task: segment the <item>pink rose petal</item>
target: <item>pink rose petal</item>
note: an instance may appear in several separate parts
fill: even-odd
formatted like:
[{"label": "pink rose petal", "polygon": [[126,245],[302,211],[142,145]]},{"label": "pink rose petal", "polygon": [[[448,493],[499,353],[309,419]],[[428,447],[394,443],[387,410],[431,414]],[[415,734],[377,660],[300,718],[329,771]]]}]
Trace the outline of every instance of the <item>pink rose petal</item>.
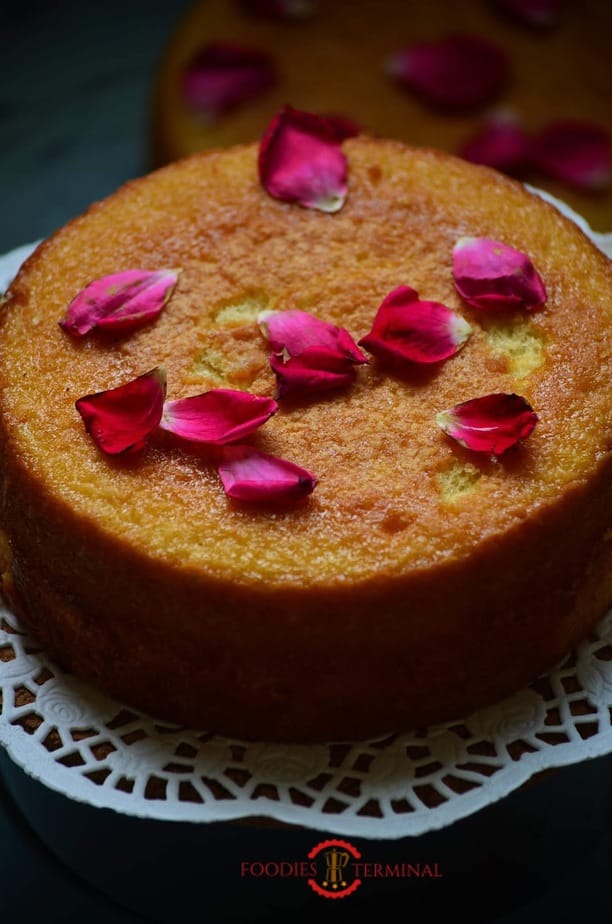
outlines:
[{"label": "pink rose petal", "polygon": [[257,317],[260,328],[275,352],[285,352],[291,357],[296,356],[309,347],[324,347],[357,364],[367,363],[367,359],[359,349],[348,331],[300,310],[290,310],[286,311],[264,311]]},{"label": "pink rose petal", "polygon": [[348,386],[354,382],[356,375],[353,363],[335,350],[322,346],[312,346],[306,348],[296,356],[290,357],[285,362],[281,356],[273,355],[269,358],[271,366],[276,375],[279,398],[307,396],[308,394],[322,392]]},{"label": "pink rose petal", "polygon": [[337,128],[325,118],[285,106],[269,125],[262,139],[259,150],[258,166],[261,183],[269,195],[280,200],[330,213],[337,212],[344,204],[347,193],[347,161],[337,137]]},{"label": "pink rose petal", "polygon": [[203,47],[185,69],[182,78],[182,89],[185,100],[192,109],[203,117],[213,120],[233,109],[260,96],[276,83],[276,73],[270,57],[259,50],[231,44],[213,43]]},{"label": "pink rose petal", "polygon": [[538,418],[529,403],[522,397],[515,394],[498,393],[484,396],[466,401],[436,415],[436,422],[445,433],[466,448],[474,451],[500,455],[529,435],[536,425]]},{"label": "pink rose petal", "polygon": [[289,461],[263,453],[248,446],[226,447],[223,453],[223,458],[218,468],[225,492],[231,498],[242,501],[261,502],[276,502],[295,501],[311,493],[316,484],[316,477],[310,472]]},{"label": "pink rose petal", "polygon": [[428,301],[420,301],[417,292],[408,286],[400,286],[391,292],[380,305],[370,333],[359,341],[360,345],[381,358],[406,360],[413,363],[434,363],[447,359],[460,349],[471,334],[471,328],[463,318],[440,303]]},{"label": "pink rose petal", "polygon": [[483,105],[497,96],[503,88],[508,78],[508,62],[503,50],[491,42],[476,36],[466,35],[451,35],[439,41],[416,43],[399,51],[391,57],[388,66],[389,73],[403,85],[420,95],[427,103],[447,109],[469,109]]},{"label": "pink rose petal", "polygon": [[528,135],[514,115],[504,110],[493,114],[483,122],[479,131],[466,141],[458,153],[464,159],[473,163],[488,166],[508,174],[516,174],[526,169],[529,161],[530,143]]},{"label": "pink rose petal", "polygon": [[298,19],[310,16],[315,12],[317,4],[315,0],[238,0],[239,6],[247,13],[267,18],[280,19]]},{"label": "pink rose petal", "polygon": [[531,143],[531,158],[534,166],[551,177],[566,183],[579,190],[594,191],[603,189],[609,185],[611,173],[611,146],[609,133],[599,126],[576,121],[560,121],[548,125]]},{"label": "pink rose petal", "polygon": [[368,363],[367,359],[357,346],[347,330],[298,310],[280,312],[269,311],[261,313],[258,320],[262,332],[278,355],[272,355],[270,359],[271,366],[276,375],[279,397],[296,396],[338,388],[351,384],[355,379],[354,365]]},{"label": "pink rose petal", "polygon": [[214,445],[220,445],[236,441],[250,434],[265,423],[278,409],[277,403],[271,398],[258,396],[242,391],[227,389],[214,389],[202,394],[165,403],[159,428],[190,441]]},{"label": "pink rose petal", "polygon": [[560,18],[562,6],[561,0],[496,0],[496,5],[502,12],[507,14],[520,23],[536,27],[550,27],[557,24]]},{"label": "pink rose petal", "polygon": [[91,282],[72,300],[63,319],[58,323],[66,332],[76,337],[82,337],[95,328],[111,331],[129,331],[148,323],[160,313],[173,293],[179,274],[177,270],[164,270],[154,271],[135,269],[106,276]]},{"label": "pink rose petal", "polygon": [[156,429],[161,419],[166,388],[166,380],[165,371],[159,367],[116,388],[85,396],[77,400],[76,407],[84,421],[86,430],[91,436],[100,450],[107,454],[112,455],[136,451],[144,447],[148,436]]},{"label": "pink rose petal", "polygon": [[544,283],[527,255],[501,242],[485,238],[465,237],[458,240],[453,250],[453,275],[457,290],[467,303],[476,308],[485,310],[522,308],[532,310],[544,304],[547,297]]}]

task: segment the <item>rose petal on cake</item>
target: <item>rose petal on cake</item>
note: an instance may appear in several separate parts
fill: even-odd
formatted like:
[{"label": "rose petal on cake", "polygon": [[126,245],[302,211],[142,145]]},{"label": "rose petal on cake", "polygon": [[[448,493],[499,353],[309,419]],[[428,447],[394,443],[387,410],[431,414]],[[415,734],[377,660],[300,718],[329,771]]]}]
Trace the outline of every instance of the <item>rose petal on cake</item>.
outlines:
[{"label": "rose petal on cake", "polygon": [[445,433],[469,450],[489,453],[498,457],[530,434],[538,421],[538,417],[526,399],[516,394],[495,393],[466,401],[436,415],[436,422]]},{"label": "rose petal on cake", "polygon": [[416,291],[408,286],[400,286],[391,292],[382,302],[375,317],[372,331],[358,342],[377,357],[404,360],[414,363],[433,363],[442,361],[454,355],[465,343],[472,331],[468,323],[459,315],[440,303],[420,300]]},{"label": "rose petal on cake", "polygon": [[255,502],[282,502],[299,500],[312,492],[316,484],[317,480],[314,474],[290,461],[266,454],[248,446],[231,446],[223,450],[223,458],[217,467],[226,494],[235,500]]},{"label": "rose petal on cake", "polygon": [[533,139],[531,147],[531,157],[533,165],[542,172],[579,190],[590,191],[602,190],[610,184],[611,170],[611,145],[609,132],[596,125],[575,121],[559,121],[550,124],[537,136]]},{"label": "rose petal on cake", "polygon": [[258,166],[261,183],[270,196],[284,201],[330,213],[338,212],[344,204],[347,194],[347,161],[337,137],[337,129],[327,118],[297,110],[286,105],[272,121],[265,132],[259,148]]},{"label": "rose petal on cake", "polygon": [[312,15],[316,10],[317,5],[316,0],[238,0],[238,4],[245,12],[266,18],[287,19],[300,19]]},{"label": "rose petal on cake", "polygon": [[269,55],[257,49],[232,44],[212,43],[201,48],[182,73],[182,90],[184,98],[191,109],[206,119],[214,120],[231,110],[260,96],[277,82],[275,67]]},{"label": "rose petal on cake", "polygon": [[264,337],[268,339],[273,350],[279,353],[284,352],[291,357],[296,356],[309,347],[324,347],[332,351],[354,363],[361,364],[368,362],[347,330],[300,310],[289,310],[287,311],[265,311],[260,313],[257,320]]},{"label": "rose petal on cake", "polygon": [[101,451],[109,455],[133,452],[143,448],[149,435],[156,429],[161,419],[166,389],[166,374],[162,368],[158,367],[116,388],[84,396],[76,401],[76,407],[85,424],[85,428]]},{"label": "rose petal on cake", "polygon": [[194,396],[166,402],[159,428],[189,441],[213,445],[221,445],[234,442],[247,436],[264,424],[278,409],[278,405],[272,398],[254,395],[243,391],[219,388]]},{"label": "rose petal on cake", "polygon": [[388,62],[387,70],[400,84],[416,93],[429,104],[448,109],[471,109],[485,104],[497,96],[507,82],[509,70],[507,58],[503,50],[495,44],[478,36],[458,34],[448,36],[438,41],[415,43],[395,53]]},{"label": "rose petal on cake", "polygon": [[76,337],[82,337],[95,328],[111,331],[126,331],[135,329],[149,322],[159,314],[167,303],[175,288],[180,272],[176,270],[160,270],[154,271],[133,269],[99,278],[89,283],[71,302],[64,318],[58,323],[66,332]]},{"label": "rose petal on cake", "polygon": [[453,249],[453,276],[457,290],[464,300],[473,307],[484,310],[522,308],[532,311],[546,303],[547,294],[543,281],[526,254],[504,243],[486,238],[474,237],[465,237],[458,240]]},{"label": "rose petal on cake", "polygon": [[562,6],[561,0],[496,0],[495,6],[501,11],[520,23],[535,27],[552,27],[559,22]]},{"label": "rose petal on cake", "polygon": [[354,382],[356,374],[352,361],[332,349],[322,346],[312,346],[305,349],[296,356],[285,359],[281,356],[274,354],[270,356],[270,364],[276,376],[279,398],[307,396],[312,393],[318,393],[348,386]]},{"label": "rose petal on cake", "polygon": [[530,139],[515,114],[505,110],[501,110],[490,115],[482,124],[481,128],[463,144],[458,153],[462,158],[473,163],[488,166],[508,174],[519,173],[528,166],[530,154]]}]

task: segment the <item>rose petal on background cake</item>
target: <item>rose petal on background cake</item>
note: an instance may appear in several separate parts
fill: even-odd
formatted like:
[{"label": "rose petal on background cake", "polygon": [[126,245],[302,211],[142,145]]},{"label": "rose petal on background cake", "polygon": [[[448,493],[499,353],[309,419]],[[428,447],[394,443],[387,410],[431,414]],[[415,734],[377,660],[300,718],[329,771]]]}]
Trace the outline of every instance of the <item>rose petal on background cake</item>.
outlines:
[{"label": "rose petal on background cake", "polygon": [[143,448],[149,435],[156,429],[161,419],[166,389],[166,374],[162,368],[158,367],[149,372],[113,389],[85,396],[77,400],[75,405],[85,424],[85,428],[101,451],[110,455],[132,452]]},{"label": "rose petal on background cake", "polygon": [[274,354],[270,356],[270,364],[276,376],[279,398],[308,396],[309,394],[323,392],[348,386],[354,382],[356,375],[353,362],[334,350],[323,346],[311,346],[296,355],[285,360],[282,356]]},{"label": "rose petal on background cake", "polygon": [[530,434],[538,421],[538,417],[526,399],[516,394],[495,393],[466,401],[436,415],[436,422],[445,433],[466,448],[474,451],[500,455]]},{"label": "rose petal on background cake", "polygon": [[491,113],[483,122],[479,130],[464,142],[458,153],[464,159],[473,163],[488,166],[509,174],[519,173],[528,167],[530,152],[530,139],[515,114],[506,110]]},{"label": "rose petal on background cake", "polygon": [[609,185],[611,173],[611,145],[609,133],[599,126],[577,121],[559,121],[550,124],[531,141],[531,158],[533,166],[549,176],[566,183],[579,190],[594,191],[603,189]]},{"label": "rose petal on background cake", "polygon": [[161,312],[172,294],[178,280],[179,270],[162,270],[154,271],[135,269],[112,274],[92,281],[72,300],[63,319],[58,323],[66,332],[76,337],[81,337],[97,327],[109,331],[126,331],[135,329],[151,321]]},{"label": "rose petal on background cake", "polygon": [[237,0],[238,4],[245,12],[268,18],[285,19],[300,19],[310,16],[316,11],[317,5],[316,0]]},{"label": "rose petal on background cake", "polygon": [[257,49],[232,44],[212,43],[201,48],[185,69],[182,76],[182,94],[190,108],[205,118],[216,119],[231,110],[260,96],[277,82],[275,67],[269,55]]},{"label": "rose petal on background cake", "polygon": [[254,395],[243,391],[219,388],[194,396],[166,402],[159,428],[189,441],[213,445],[221,445],[239,440],[252,433],[266,422],[278,409],[278,405],[272,398]]},{"label": "rose petal on background cake", "polygon": [[337,212],[344,204],[347,193],[347,161],[336,135],[336,130],[327,118],[304,112],[285,106],[266,129],[259,148],[258,166],[261,183],[269,195],[280,200],[330,213]]},{"label": "rose petal on background cake", "polygon": [[453,276],[457,290],[464,300],[473,307],[484,310],[521,308],[532,310],[544,304],[548,295],[543,282],[527,254],[501,242],[481,237],[465,237],[458,240],[453,249]]},{"label": "rose petal on background cake", "polygon": [[501,11],[520,23],[536,27],[551,27],[559,23],[562,6],[561,0],[495,0],[494,6]]},{"label": "rose petal on background cake", "polygon": [[458,34],[448,36],[438,41],[415,43],[395,53],[388,62],[387,70],[399,83],[417,94],[428,103],[435,106],[452,109],[469,109],[483,105],[496,97],[502,90],[508,79],[509,69],[507,58],[503,50],[492,42],[477,36]]},{"label": "rose petal on background cake", "polygon": [[358,342],[372,353],[382,358],[408,361],[412,363],[430,363],[439,362],[452,356],[461,348],[471,334],[471,327],[463,318],[440,303],[420,300],[416,291],[408,286],[400,286],[394,290],[383,300],[376,314],[371,332]]},{"label": "rose petal on background cake", "polygon": [[275,502],[294,501],[309,495],[316,485],[316,478],[314,474],[290,461],[266,454],[248,446],[235,446],[226,448],[223,452],[223,458],[217,467],[226,494],[235,500],[261,502]]},{"label": "rose petal on background cake", "polygon": [[354,363],[360,364],[368,362],[347,330],[320,319],[306,312],[294,309],[286,311],[263,311],[258,317],[258,325],[275,352],[284,352],[293,358],[307,348],[315,346],[324,347],[337,353]]}]

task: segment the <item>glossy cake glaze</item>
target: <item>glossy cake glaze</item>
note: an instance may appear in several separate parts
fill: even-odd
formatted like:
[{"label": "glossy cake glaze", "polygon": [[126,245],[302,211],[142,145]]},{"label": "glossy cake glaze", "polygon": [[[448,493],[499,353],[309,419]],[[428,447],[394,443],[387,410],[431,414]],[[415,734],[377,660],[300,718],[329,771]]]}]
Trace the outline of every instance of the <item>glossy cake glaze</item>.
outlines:
[{"label": "glossy cake glaze", "polygon": [[[22,268],[1,310],[1,380],[2,526],[8,538],[3,586],[29,627],[64,663],[128,703],[174,721],[250,739],[320,740],[369,736],[450,719],[510,693],[553,665],[601,618],[611,593],[610,264],[576,226],[513,180],[436,152],[363,137],[343,142],[350,167],[346,205],[332,216],[274,200],[258,184],[255,145],[196,155],[129,184],[52,236]],[[471,323],[472,335],[461,352],[436,367],[391,369],[376,360],[358,369],[355,385],[311,400],[286,402],[251,442],[315,472],[319,483],[307,500],[282,507],[242,505],[227,499],[208,453],[155,435],[140,454],[109,459],[87,438],[74,401],[86,394],[112,388],[157,366],[166,367],[170,400],[222,386],[270,396],[276,391],[267,345],[255,321],[262,310],[303,309],[364,337],[384,296],[401,284],[454,309]],[[156,321],[127,336],[97,334],[77,341],[58,326],[68,304],[90,280],[131,268],[181,267],[177,290]],[[478,312],[461,300],[452,280],[452,248],[465,235],[494,238],[527,252],[547,286],[548,302],[538,311]],[[462,448],[439,430],[435,414],[459,402],[494,392],[520,393],[540,418],[529,438],[497,459]]]}]

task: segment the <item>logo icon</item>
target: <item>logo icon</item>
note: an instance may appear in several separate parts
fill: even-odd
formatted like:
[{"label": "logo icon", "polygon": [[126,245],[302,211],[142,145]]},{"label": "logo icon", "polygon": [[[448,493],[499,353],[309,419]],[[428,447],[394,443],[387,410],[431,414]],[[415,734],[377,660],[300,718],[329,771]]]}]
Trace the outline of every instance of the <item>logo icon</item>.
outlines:
[{"label": "logo icon", "polygon": [[337,839],[331,839],[319,843],[308,853],[308,858],[315,862],[316,876],[308,879],[309,886],[318,894],[324,897],[333,899],[346,897],[354,892],[361,884],[361,879],[356,876],[353,862],[361,858],[361,854],[356,847],[346,841]]}]

